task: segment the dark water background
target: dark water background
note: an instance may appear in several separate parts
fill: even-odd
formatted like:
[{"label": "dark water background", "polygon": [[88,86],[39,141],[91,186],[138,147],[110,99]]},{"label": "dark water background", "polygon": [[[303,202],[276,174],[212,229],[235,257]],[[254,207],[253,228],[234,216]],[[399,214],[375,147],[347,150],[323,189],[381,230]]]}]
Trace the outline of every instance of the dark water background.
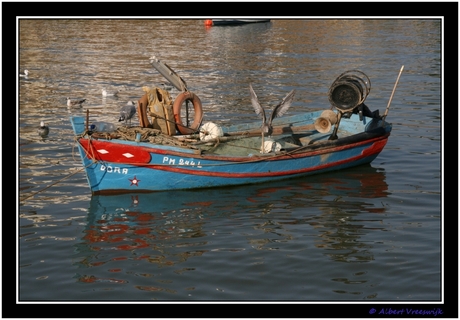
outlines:
[{"label": "dark water background", "polygon": [[[382,302],[391,303],[396,310],[399,302],[425,302],[419,307],[431,310],[444,298],[442,272],[443,213],[441,206],[442,153],[441,64],[441,21],[436,19],[337,19],[273,20],[268,23],[228,27],[205,27],[203,20],[148,20],[20,19],[19,24],[19,71],[30,70],[30,77],[18,81],[19,128],[18,280],[17,299],[22,302],[131,301],[152,301],[367,302],[370,309]],[[117,122],[118,110],[129,100],[136,100],[143,94],[142,87],[159,85],[164,79],[148,62],[152,54],[169,64],[202,100],[206,121],[225,123],[255,119],[250,103],[248,86],[251,82],[262,103],[272,109],[292,88],[297,92],[290,114],[329,108],[327,90],[336,77],[346,70],[359,69],[371,79],[372,88],[365,104],[384,113],[401,66],[404,70],[392,101],[387,120],[394,126],[386,148],[372,164],[338,172],[268,184],[208,190],[135,194],[113,197],[91,196],[72,135],[69,115],[84,115],[89,108],[92,117]],[[66,108],[67,96],[88,99],[82,108]],[[36,133],[41,119],[50,126],[50,134],[43,139]],[[121,90],[118,98],[101,98],[102,87]]]}]

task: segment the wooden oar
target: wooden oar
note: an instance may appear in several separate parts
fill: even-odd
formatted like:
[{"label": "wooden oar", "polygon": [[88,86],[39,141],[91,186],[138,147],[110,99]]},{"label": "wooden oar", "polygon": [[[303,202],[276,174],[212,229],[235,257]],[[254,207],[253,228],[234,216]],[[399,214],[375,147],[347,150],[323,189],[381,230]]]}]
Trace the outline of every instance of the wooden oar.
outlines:
[{"label": "wooden oar", "polygon": [[156,68],[158,72],[164,76],[176,89],[182,92],[187,91],[187,86],[185,82],[180,76],[176,74],[177,73],[165,63],[162,62],[154,56],[153,55],[150,59],[150,64],[151,62],[152,66]]},{"label": "wooden oar", "polygon": [[[305,131],[311,131],[316,130],[315,124],[307,124],[309,125],[297,126],[273,126],[273,130],[272,135],[288,134],[304,132]],[[255,129],[251,130],[242,132],[234,132],[225,134],[225,135],[232,136],[244,135],[249,136],[259,136],[260,134],[260,129]]]},{"label": "wooden oar", "polygon": [[[334,118],[332,123],[328,118],[321,117],[316,120],[314,124],[310,124],[301,126],[274,126],[273,129],[272,135],[290,134],[301,133],[308,131],[316,131],[324,133],[328,132],[330,129],[332,124],[335,124],[336,120]],[[225,133],[223,137],[212,139],[205,142],[221,141],[225,141],[230,140],[224,138],[235,137],[242,138],[260,136],[260,129],[252,129],[252,130],[233,132],[229,133]],[[197,139],[200,137],[196,134],[191,135],[181,136],[172,136],[178,140]]]},{"label": "wooden oar", "polygon": [[[221,137],[211,139],[204,141],[199,141],[192,144],[201,144],[217,142],[223,142],[240,139],[251,137],[256,137],[261,136],[260,129],[254,129],[254,130],[226,133]],[[301,133],[308,131],[317,131],[318,127],[318,124],[307,124],[309,125],[297,126],[289,126],[285,127],[281,126],[277,126],[273,127],[272,135],[290,134]],[[186,138],[178,136],[179,141]],[[329,127],[331,126],[329,122]]]}]

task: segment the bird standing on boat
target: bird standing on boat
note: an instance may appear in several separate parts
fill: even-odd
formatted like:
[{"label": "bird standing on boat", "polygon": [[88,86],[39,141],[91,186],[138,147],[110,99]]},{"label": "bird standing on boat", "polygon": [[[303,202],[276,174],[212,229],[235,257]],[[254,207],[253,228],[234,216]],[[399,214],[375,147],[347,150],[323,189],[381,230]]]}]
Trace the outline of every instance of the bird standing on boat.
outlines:
[{"label": "bird standing on boat", "polygon": [[81,108],[82,103],[86,101],[86,99],[72,99],[68,97],[67,98],[67,106],[69,107],[76,106],[80,106]]},{"label": "bird standing on boat", "polygon": [[49,133],[49,127],[45,125],[44,121],[41,121],[40,123],[40,127],[38,128],[38,132],[40,136],[44,137],[48,135]]},{"label": "bird standing on boat", "polygon": [[24,73],[23,74],[19,74],[20,77],[28,78],[29,72],[28,70],[24,70]]},{"label": "bird standing on boat", "polygon": [[107,91],[104,87],[102,90],[102,95],[103,97],[112,96],[117,96],[119,92],[118,90],[111,91]]},{"label": "bird standing on boat", "polygon": [[133,101],[128,101],[127,105],[123,106],[120,112],[119,122],[124,121],[126,126],[128,119],[131,125],[131,121],[132,117],[136,114],[136,108]]},{"label": "bird standing on boat", "polygon": [[173,89],[173,85],[172,84],[168,82],[169,83],[163,83],[159,84],[163,87],[163,89],[167,91],[171,91]]},{"label": "bird standing on boat", "polygon": [[255,111],[257,115],[261,116],[263,121],[261,130],[262,134],[262,145],[261,149],[264,154],[264,139],[265,135],[270,136],[273,131],[272,122],[274,118],[279,117],[285,114],[290,107],[295,93],[295,90],[290,91],[286,96],[273,110],[267,122],[267,120],[265,111],[263,107],[259,104],[258,98],[253,89],[251,84],[249,85],[251,97],[251,102]]}]

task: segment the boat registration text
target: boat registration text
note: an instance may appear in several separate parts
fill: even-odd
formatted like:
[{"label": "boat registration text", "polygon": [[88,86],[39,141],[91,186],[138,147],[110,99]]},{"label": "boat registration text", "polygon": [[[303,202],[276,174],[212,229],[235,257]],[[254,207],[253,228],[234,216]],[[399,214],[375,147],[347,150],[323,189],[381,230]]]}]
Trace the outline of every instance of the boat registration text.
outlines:
[{"label": "boat registration text", "polygon": [[168,157],[164,156],[163,159],[162,164],[176,165],[195,166],[200,167],[200,161],[196,162],[192,160],[186,160],[182,158]]}]

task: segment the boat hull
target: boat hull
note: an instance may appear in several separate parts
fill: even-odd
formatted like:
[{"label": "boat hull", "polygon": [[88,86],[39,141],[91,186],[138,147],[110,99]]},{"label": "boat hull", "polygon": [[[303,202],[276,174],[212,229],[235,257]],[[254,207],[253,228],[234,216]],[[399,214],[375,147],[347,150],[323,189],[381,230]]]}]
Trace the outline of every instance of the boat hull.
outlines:
[{"label": "boat hull", "polygon": [[237,25],[255,23],[263,23],[270,22],[270,19],[212,19],[212,25],[215,26],[220,26]]},{"label": "boat hull", "polygon": [[[245,156],[231,156],[201,153],[196,150],[186,150],[172,146],[153,145],[149,143],[114,140],[94,139],[87,137],[80,137],[77,144],[82,159],[90,189],[93,194],[105,194],[210,188],[235,185],[252,184],[310,175],[347,168],[372,162],[385,147],[391,128],[387,126],[383,128],[374,125],[375,129],[332,141],[324,140],[310,146],[264,155],[256,154]],[[83,119],[72,119],[74,127],[81,127]]]}]

